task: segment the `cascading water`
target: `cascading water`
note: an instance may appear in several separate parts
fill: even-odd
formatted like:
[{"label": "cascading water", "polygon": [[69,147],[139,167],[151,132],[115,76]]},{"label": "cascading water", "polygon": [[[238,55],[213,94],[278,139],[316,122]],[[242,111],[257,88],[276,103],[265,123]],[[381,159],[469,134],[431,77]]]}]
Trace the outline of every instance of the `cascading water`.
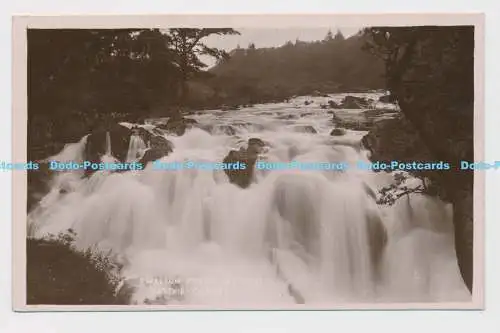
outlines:
[{"label": "cascading water", "polygon": [[109,156],[113,156],[112,155],[111,138],[110,133],[108,130],[106,133],[106,144],[105,155]]},{"label": "cascading water", "polygon": [[142,139],[138,134],[135,133],[131,135],[130,139],[129,148],[127,153],[126,162],[130,163],[138,161],[142,156],[144,152],[147,147],[143,140]]},{"label": "cascading water", "polygon": [[[143,303],[147,299],[163,304],[235,306],[277,306],[297,303],[318,304],[401,301],[408,302],[457,301],[469,300],[470,296],[461,279],[454,254],[450,208],[439,201],[419,195],[411,195],[388,207],[378,207],[369,191],[391,183],[392,175],[353,169],[343,171],[257,170],[250,188],[242,189],[230,183],[224,172],[193,169],[159,171],[149,165],[145,170],[120,173],[96,172],[89,178],[75,177],[76,184],[64,194],[49,194],[30,215],[30,220],[35,221],[37,237],[73,229],[77,236],[75,245],[82,249],[94,246],[120,254],[125,264],[124,275],[135,288],[132,302]],[[331,116],[318,107],[318,99],[306,108],[300,98],[287,103],[260,105],[234,112],[207,111],[194,117],[200,124],[214,127],[223,124],[232,127],[231,131],[214,130],[212,134],[194,127],[180,137],[168,136],[175,150],[161,162],[170,162],[186,160],[221,162],[230,149],[239,149],[251,137],[261,138],[268,146],[261,158],[271,162],[301,161],[332,162],[366,160],[366,152],[359,150],[359,141],[364,133],[349,130],[345,137],[331,138]],[[127,161],[134,160],[145,146],[138,136],[132,136]],[[296,130],[298,125],[312,126],[318,133]],[[54,186],[54,191],[64,179],[62,174]]]}]

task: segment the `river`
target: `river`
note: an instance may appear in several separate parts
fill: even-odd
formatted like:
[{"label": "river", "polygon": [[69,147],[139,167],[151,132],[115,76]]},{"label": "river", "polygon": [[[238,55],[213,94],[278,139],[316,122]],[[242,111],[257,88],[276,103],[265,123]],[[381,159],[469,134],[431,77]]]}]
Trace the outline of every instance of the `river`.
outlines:
[{"label": "river", "polygon": [[[59,173],[53,181],[52,189],[28,217],[36,226],[35,237],[41,237],[73,229],[76,234],[75,245],[82,250],[93,246],[104,251],[113,250],[124,264],[123,276],[135,287],[131,303],[138,304],[150,303],[232,307],[278,307],[296,304],[317,305],[388,302],[445,302],[470,301],[470,296],[460,276],[454,251],[451,207],[437,199],[415,194],[400,199],[392,206],[378,206],[371,195],[394,180],[391,174],[351,168],[345,171],[257,170],[252,185],[245,189],[232,185],[223,170],[212,171],[192,169],[172,171],[156,171],[149,165],[145,170],[120,173],[100,171],[85,179],[80,172]],[[264,104],[233,111],[207,110],[190,116],[209,131],[194,127],[181,136],[165,135],[174,144],[173,152],[161,161],[170,162],[185,160],[219,162],[233,149],[244,147],[249,138],[259,138],[267,144],[260,158],[270,162],[368,162],[368,152],[360,148],[360,141],[365,132],[348,130],[345,136],[330,136],[333,116],[319,105],[330,99],[341,101],[343,94],[327,97],[298,97],[286,103]],[[83,160],[84,137],[79,143],[69,145],[54,159],[65,160]],[[146,145],[134,139],[128,155],[131,160]],[[340,110],[339,113],[356,116],[357,110]],[[356,94],[376,98],[375,94]],[[314,102],[305,106],[305,99]]]}]

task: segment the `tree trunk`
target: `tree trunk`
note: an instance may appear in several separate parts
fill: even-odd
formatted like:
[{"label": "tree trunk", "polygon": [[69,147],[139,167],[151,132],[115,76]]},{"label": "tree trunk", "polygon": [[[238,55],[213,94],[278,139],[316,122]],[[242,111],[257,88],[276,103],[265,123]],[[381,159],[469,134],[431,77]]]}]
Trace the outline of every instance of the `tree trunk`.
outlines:
[{"label": "tree trunk", "polygon": [[463,279],[468,289],[472,294],[473,282],[473,231],[474,227],[473,218],[473,190],[470,186],[457,189],[453,195],[453,218],[455,242],[455,249],[457,258],[457,262]]}]

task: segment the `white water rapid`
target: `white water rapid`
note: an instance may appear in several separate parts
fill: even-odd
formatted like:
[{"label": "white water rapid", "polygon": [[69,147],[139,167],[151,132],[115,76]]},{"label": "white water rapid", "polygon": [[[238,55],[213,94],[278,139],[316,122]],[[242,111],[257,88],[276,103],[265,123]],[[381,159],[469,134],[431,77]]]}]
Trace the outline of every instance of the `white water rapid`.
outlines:
[{"label": "white water rapid", "polygon": [[[153,170],[151,165],[144,170],[119,173],[100,171],[87,178],[78,173],[59,173],[53,183],[53,189],[30,215],[29,221],[34,221],[37,238],[73,229],[77,236],[75,245],[82,249],[92,246],[118,253],[125,264],[124,275],[136,286],[132,302],[142,304],[148,300],[162,304],[204,305],[228,307],[279,307],[297,304],[328,305],[343,303],[470,301],[470,296],[460,277],[454,251],[451,208],[438,200],[417,194],[401,198],[392,206],[378,206],[366,189],[377,190],[394,180],[391,174],[352,169],[341,171],[258,170],[250,187],[242,189],[231,183],[223,171],[189,170],[165,171]],[[249,138],[260,138],[269,145],[260,157],[269,161],[354,162],[367,159],[366,152],[359,150],[359,142],[365,132],[349,131],[342,137],[330,137],[332,115],[318,106],[329,98],[306,97],[315,103],[304,106],[305,96],[286,103],[260,105],[235,111],[204,111],[191,117],[203,125],[212,125],[211,133],[197,128],[190,129],[182,136],[166,136],[174,145],[173,152],[161,161],[169,162],[185,160],[221,162],[230,150],[244,146]],[[86,140],[82,139],[59,155],[74,153],[69,159],[81,159]],[[137,160],[138,152],[145,148],[143,142],[132,138],[127,161]],[[377,223],[381,223],[387,231],[387,241],[374,265],[374,254],[383,234]],[[237,134],[229,136],[220,129],[231,125]],[[304,132],[304,126],[313,126],[317,133]],[[333,95],[339,101],[344,95]]]},{"label": "white water rapid", "polygon": [[138,134],[135,133],[131,135],[130,140],[129,147],[126,159],[126,163],[127,161],[129,163],[138,161],[143,155],[143,154],[147,147],[143,140],[142,139]]}]

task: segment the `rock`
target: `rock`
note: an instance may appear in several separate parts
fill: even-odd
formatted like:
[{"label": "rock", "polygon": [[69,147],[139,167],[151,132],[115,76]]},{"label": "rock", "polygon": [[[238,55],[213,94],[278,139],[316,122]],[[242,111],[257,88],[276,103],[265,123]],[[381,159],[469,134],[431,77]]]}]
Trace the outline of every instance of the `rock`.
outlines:
[{"label": "rock", "polygon": [[390,119],[397,118],[401,115],[398,111],[386,109],[373,109],[371,110],[367,110],[360,113],[346,112],[338,111],[335,113],[333,113],[332,121],[335,126],[358,131],[368,131],[374,127],[374,125],[380,121]]},{"label": "rock", "polygon": [[187,118],[185,118],[181,116],[174,116],[169,119],[165,125],[159,125],[158,128],[166,130],[168,133],[175,134],[179,136],[183,135],[187,129],[191,128],[193,125],[197,124],[197,121],[193,119]]},{"label": "rock", "polygon": [[333,136],[342,136],[346,134],[346,130],[342,128],[335,128],[331,131],[330,135]]},{"label": "rock", "polygon": [[248,145],[251,146],[251,145],[255,145],[259,146],[264,147],[265,145],[264,141],[259,138],[250,138],[248,141]]},{"label": "rock", "polygon": [[236,134],[236,130],[230,125],[219,125],[221,126],[217,126],[217,130],[224,133],[224,134],[229,135],[234,135]]},{"label": "rock", "polygon": [[349,95],[344,98],[340,106],[340,108],[347,109],[361,109],[366,108],[369,106],[369,102],[364,98],[352,96]]},{"label": "rock", "polygon": [[167,134],[166,131],[159,128],[156,128],[156,127],[152,129],[151,132],[153,135],[157,135],[161,136],[165,134]]},{"label": "rock", "polygon": [[131,134],[132,136],[132,131],[124,126],[118,124],[114,124],[109,131],[110,132],[111,146],[112,155],[116,158],[122,162],[126,160],[127,155],[129,147],[130,140]]},{"label": "rock", "polygon": [[95,130],[88,136],[85,151],[85,158],[86,160],[98,163],[101,161],[101,157],[106,153],[107,145],[107,132],[109,134],[111,145],[111,154],[120,161],[125,161],[129,146],[130,138],[132,134],[132,131],[126,127],[118,124],[114,124],[110,126],[103,126]]},{"label": "rock", "polygon": [[171,150],[156,148],[151,148],[147,150],[146,150],[143,156],[140,160],[139,163],[143,165],[144,167],[150,162],[152,162],[169,155],[168,154],[172,151]]},{"label": "rock", "polygon": [[368,131],[372,128],[373,124],[373,121],[367,120],[352,120],[354,121],[343,120],[338,124],[347,129],[358,131]]},{"label": "rock", "polygon": [[237,105],[222,105],[220,109],[223,111],[234,111],[239,110],[239,106]]},{"label": "rock", "polygon": [[306,106],[311,104],[314,102],[306,100],[304,103],[305,106],[306,104]]},{"label": "rock", "polygon": [[232,170],[226,169],[224,170],[231,183],[235,184],[242,188],[247,188],[250,184],[253,178],[254,172],[254,167],[259,154],[265,146],[264,141],[258,138],[250,138],[248,141],[248,146],[246,149],[242,147],[239,151],[233,150],[230,151],[223,161],[225,163],[243,163],[246,165],[246,169]]},{"label": "rock", "polygon": [[336,109],[340,108],[339,104],[338,104],[334,101],[333,100],[329,100],[328,102],[328,106],[331,108],[335,108]]},{"label": "rock", "polygon": [[363,112],[363,115],[368,118],[374,119],[375,118],[381,118],[386,116],[395,117],[400,113],[396,110],[390,109],[371,109]]},{"label": "rock", "polygon": [[240,169],[232,170],[226,169],[224,170],[229,179],[231,183],[235,184],[242,188],[247,188],[250,184],[252,180],[254,172],[254,168],[257,157],[257,153],[249,152],[245,150],[235,151],[237,150],[231,150],[228,155],[224,158],[223,163],[243,163],[246,165],[245,169]]},{"label": "rock", "polygon": [[159,159],[169,155],[173,150],[173,144],[168,140],[161,136],[152,136],[150,140],[150,149],[146,150],[143,156],[139,161],[144,167],[150,162],[155,161]]},{"label": "rock", "polygon": [[261,153],[263,149],[266,145],[263,140],[262,140],[258,138],[250,138],[248,141],[248,146],[247,151],[253,153],[257,153],[257,154]]},{"label": "rock", "polygon": [[169,150],[170,153],[173,149],[173,145],[170,141],[165,138],[161,136],[151,136],[150,143],[150,148],[155,149],[160,149]]},{"label": "rock", "polygon": [[385,95],[380,97],[378,101],[382,103],[394,103],[395,99],[394,96],[393,96],[389,94],[390,95]]},{"label": "rock", "polygon": [[153,134],[141,127],[133,127],[132,130],[135,134],[136,133],[140,136],[144,143],[148,143],[153,135]]},{"label": "rock", "polygon": [[295,130],[299,132],[306,133],[311,133],[316,134],[317,132],[317,131],[313,126],[309,125],[299,125],[295,127]]}]

